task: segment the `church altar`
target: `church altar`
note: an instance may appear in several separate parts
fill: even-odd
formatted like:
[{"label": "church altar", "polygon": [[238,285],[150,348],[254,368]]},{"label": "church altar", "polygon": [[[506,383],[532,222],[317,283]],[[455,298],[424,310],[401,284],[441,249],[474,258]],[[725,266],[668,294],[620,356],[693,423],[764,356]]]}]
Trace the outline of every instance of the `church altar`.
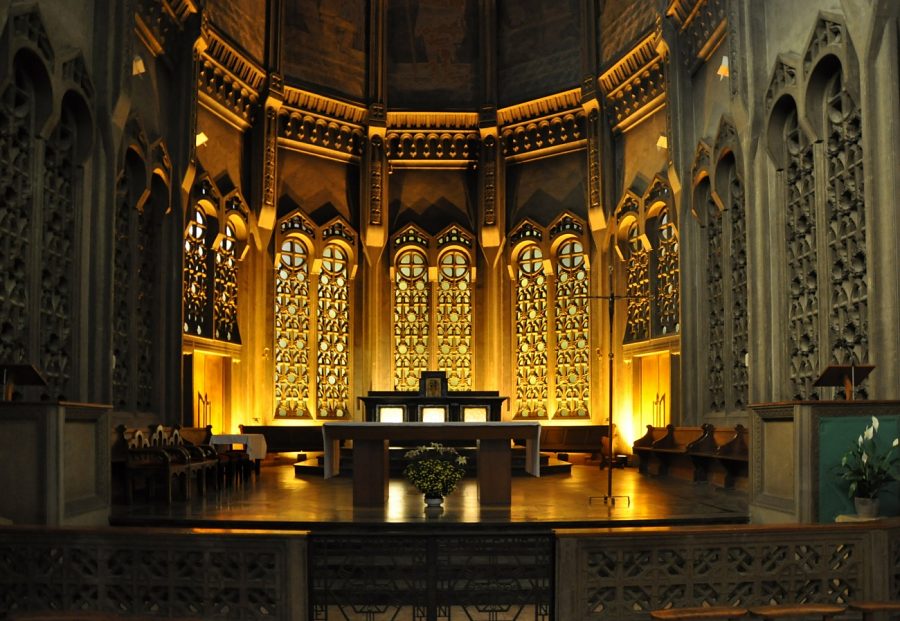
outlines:
[{"label": "church altar", "polygon": [[384,506],[388,496],[389,465],[388,450],[391,441],[432,441],[442,443],[458,440],[478,440],[477,469],[479,500],[482,505],[509,505],[511,497],[511,440],[517,439],[526,441],[526,471],[533,476],[540,477],[539,443],[540,439],[540,424],[535,422],[437,423],[412,422],[408,423],[336,423],[322,424],[324,447],[325,479],[333,477],[340,473],[340,440],[353,440],[353,502],[355,506]]}]

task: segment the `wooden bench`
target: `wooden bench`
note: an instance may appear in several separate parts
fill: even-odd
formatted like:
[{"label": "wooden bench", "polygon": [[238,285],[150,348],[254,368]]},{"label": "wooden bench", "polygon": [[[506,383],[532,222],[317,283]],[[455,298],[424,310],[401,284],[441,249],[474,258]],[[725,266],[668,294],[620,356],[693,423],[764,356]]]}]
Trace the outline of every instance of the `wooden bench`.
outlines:
[{"label": "wooden bench", "polygon": [[127,428],[120,424],[116,429],[116,439],[112,448],[112,458],[115,473],[117,464],[121,464],[124,492],[124,500],[130,504],[133,500],[135,491],[139,488],[144,489],[148,500],[158,496],[161,490],[166,503],[172,503],[174,483],[180,484],[185,500],[190,498],[190,478],[189,455],[180,451],[168,451],[161,446],[152,447],[144,430]]},{"label": "wooden bench", "polygon": [[324,452],[324,446],[321,425],[292,425],[288,426],[250,425],[239,425],[241,433],[250,434],[261,434],[266,438],[267,453],[315,451]]},{"label": "wooden bench", "polygon": [[206,457],[213,460],[216,465],[216,481],[218,489],[224,485],[236,485],[246,480],[254,469],[254,465],[246,450],[211,445],[210,441],[212,436],[212,426],[208,425],[204,427],[185,427],[179,428],[181,437],[185,445],[199,447]]},{"label": "wooden bench", "polygon": [[726,488],[745,488],[748,480],[749,451],[747,431],[741,424],[732,429],[717,429],[711,424],[705,424],[700,427],[676,427],[670,424],[665,427],[647,426],[647,433],[633,444],[633,450],[639,461],[639,469],[642,474],[661,476],[671,476],[695,482],[706,482]]},{"label": "wooden bench", "polygon": [[648,433],[633,444],[634,453],[639,457],[639,471],[643,474],[649,474],[659,476],[671,476],[688,480],[695,481],[694,466],[688,454],[688,445],[701,437],[704,430],[700,427],[676,427],[670,424],[663,428],[648,426]]},{"label": "wooden bench", "polygon": [[542,452],[555,452],[560,460],[567,460],[569,453],[585,453],[590,455],[591,459],[599,459],[605,463],[609,450],[609,436],[608,425],[571,425],[567,426],[557,425],[542,425],[540,435],[540,448]]},{"label": "wooden bench", "polygon": [[726,488],[745,488],[748,481],[749,450],[747,440],[747,431],[740,423],[732,429],[716,429],[712,424],[704,424],[702,436],[688,446],[688,451],[694,463],[694,481],[705,481]]}]

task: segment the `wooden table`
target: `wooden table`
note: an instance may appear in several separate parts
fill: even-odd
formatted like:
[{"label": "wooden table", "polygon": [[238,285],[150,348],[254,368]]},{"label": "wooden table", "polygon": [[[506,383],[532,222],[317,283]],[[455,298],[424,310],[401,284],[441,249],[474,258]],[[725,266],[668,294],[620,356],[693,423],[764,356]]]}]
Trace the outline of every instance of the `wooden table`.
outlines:
[{"label": "wooden table", "polygon": [[340,472],[340,440],[348,439],[353,441],[353,501],[355,506],[384,506],[388,496],[389,465],[388,450],[390,441],[432,441],[441,443],[457,440],[478,440],[477,471],[480,504],[509,506],[511,498],[511,439],[526,440],[526,471],[536,477],[540,476],[539,444],[540,438],[540,424],[535,422],[452,423],[334,423],[322,424],[324,448],[325,479],[335,476]]}]

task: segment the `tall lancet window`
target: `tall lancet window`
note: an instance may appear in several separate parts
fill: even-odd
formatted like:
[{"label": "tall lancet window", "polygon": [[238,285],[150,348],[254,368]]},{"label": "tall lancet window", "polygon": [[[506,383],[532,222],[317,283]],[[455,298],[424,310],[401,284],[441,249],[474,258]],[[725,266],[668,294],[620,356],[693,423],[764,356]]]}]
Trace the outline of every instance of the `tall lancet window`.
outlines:
[{"label": "tall lancet window", "polygon": [[429,369],[430,291],[428,281],[428,268],[426,255],[418,248],[409,248],[400,250],[395,260],[394,295],[394,390],[417,390],[421,372]]},{"label": "tall lancet window", "polygon": [[472,386],[471,372],[472,302],[472,278],[469,257],[460,250],[452,249],[441,255],[439,262],[436,322],[437,368],[446,371],[449,390],[470,390]]},{"label": "tall lancet window", "polygon": [[210,337],[210,332],[207,318],[209,315],[209,289],[210,282],[207,239],[208,235],[208,217],[198,204],[195,209],[184,236],[183,300],[184,308],[184,316],[183,331],[188,334]]},{"label": "tall lancet window", "polygon": [[215,339],[236,343],[240,343],[240,337],[237,320],[237,302],[238,304],[236,243],[234,230],[231,224],[226,224],[223,238],[215,252],[214,313]]},{"label": "tall lancet window", "polygon": [[831,315],[829,319],[829,341],[832,348],[832,359],[843,364],[868,362],[868,336],[866,227],[864,203],[864,181],[861,121],[859,109],[844,83],[842,72],[838,70],[827,84],[825,99],[826,140],[825,147],[827,178],[826,195],[827,239],[830,255]]},{"label": "tall lancet window", "polygon": [[276,417],[309,417],[307,402],[309,392],[308,378],[309,366],[310,311],[309,302],[309,255],[306,247],[298,237],[288,237],[282,242],[279,263],[276,270],[275,287],[275,401]]},{"label": "tall lancet window", "polygon": [[544,259],[541,249],[535,244],[529,244],[518,255],[515,265],[517,279],[515,312],[516,366],[516,399],[517,407],[516,418],[545,418],[547,414],[548,384],[548,353],[547,349],[548,321],[548,286],[544,269]]},{"label": "tall lancet window", "polygon": [[649,255],[645,246],[637,221],[632,221],[627,230],[626,239],[626,269],[627,321],[625,337],[625,342],[634,342],[650,338],[651,318],[651,304],[649,286]]},{"label": "tall lancet window", "polygon": [[679,268],[679,247],[675,227],[671,219],[668,208],[664,206],[657,216],[657,237],[658,241],[655,282],[656,286],[655,297],[657,326],[654,331],[656,336],[670,335],[678,333],[680,329],[679,306],[680,275]]},{"label": "tall lancet window", "polygon": [[585,249],[581,241],[576,239],[567,239],[557,249],[557,271],[555,303],[556,353],[556,417],[567,418],[588,417],[590,377],[589,298],[589,281]]},{"label": "tall lancet window", "polygon": [[322,254],[321,271],[318,278],[316,320],[318,344],[316,360],[317,368],[317,404],[318,418],[346,418],[350,416],[349,400],[350,394],[350,307],[349,258],[345,249],[335,242],[326,244]]},{"label": "tall lancet window", "polygon": [[788,311],[791,399],[803,399],[813,397],[812,384],[817,375],[819,294],[817,282],[816,203],[813,146],[799,123],[796,106],[788,114],[784,127],[783,139],[786,167],[784,173],[786,199],[785,228],[789,280],[789,307]]}]

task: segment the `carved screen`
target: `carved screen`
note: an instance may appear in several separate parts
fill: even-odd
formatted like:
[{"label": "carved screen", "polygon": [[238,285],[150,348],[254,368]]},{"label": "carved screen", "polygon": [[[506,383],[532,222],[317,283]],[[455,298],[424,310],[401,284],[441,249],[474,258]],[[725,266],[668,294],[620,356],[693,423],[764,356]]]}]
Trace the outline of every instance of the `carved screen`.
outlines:
[{"label": "carved screen", "polygon": [[668,208],[662,208],[657,217],[657,232],[658,244],[655,264],[656,272],[654,280],[656,287],[654,299],[656,324],[653,336],[664,336],[678,333],[680,329],[679,304],[680,279],[679,262],[679,246],[674,224],[671,220]]},{"label": "carved screen", "polygon": [[428,268],[425,255],[416,249],[406,249],[397,254],[394,284],[394,390],[417,390],[421,372],[429,369],[429,358],[430,295],[428,279]]},{"label": "carved screen", "polygon": [[33,196],[33,183],[31,172],[33,157],[33,133],[34,103],[30,83],[17,71],[16,84],[8,86],[0,103],[0,167],[3,171],[0,181],[0,190],[5,198],[0,203],[0,267],[4,280],[4,286],[0,288],[0,315],[9,329],[0,330],[0,360],[18,363],[25,362],[28,355],[28,258],[30,250],[31,222],[31,208]]},{"label": "carved screen", "polygon": [[589,278],[583,244],[577,240],[571,239],[562,243],[557,252],[558,275],[556,281],[555,319],[556,337],[556,418],[587,417],[590,394],[590,363]]},{"label": "carved screen", "polygon": [[68,388],[71,373],[72,315],[72,297],[75,285],[73,263],[75,255],[74,231],[78,207],[76,203],[76,178],[75,147],[77,136],[74,120],[65,109],[61,119],[46,143],[43,204],[42,259],[43,270],[40,297],[41,342],[40,365],[48,380],[47,393],[51,399],[63,399]]},{"label": "carved screen", "polygon": [[114,232],[113,273],[114,296],[112,330],[113,361],[112,378],[113,403],[118,410],[127,410],[130,404],[131,362],[129,353],[131,340],[130,331],[132,309],[130,301],[133,264],[129,241],[131,237],[131,208],[126,191],[126,183],[122,182],[117,189]]},{"label": "carved screen", "polygon": [[317,338],[317,382],[317,406],[318,418],[349,418],[350,374],[350,291],[347,253],[339,244],[329,243],[322,252],[322,269],[318,279],[316,316]]},{"label": "carved screen", "polygon": [[548,288],[544,272],[542,251],[535,245],[529,245],[519,254],[516,266],[517,280],[515,314],[516,372],[516,384],[517,418],[546,418],[548,393],[548,358],[547,345],[548,323]]},{"label": "carved screen", "polygon": [[734,166],[729,169],[728,184],[728,212],[731,228],[729,260],[730,267],[731,311],[731,368],[732,374],[729,384],[732,388],[731,405],[735,410],[742,410],[749,402],[749,377],[746,357],[749,351],[749,338],[746,226],[743,180],[737,175],[737,170]]},{"label": "carved screen", "polygon": [[236,242],[234,230],[230,224],[226,224],[223,238],[215,254],[215,269],[214,322],[216,339],[240,344],[240,337],[237,320],[238,297],[237,278],[237,260],[235,254]]},{"label": "carved screen", "polygon": [[188,334],[210,337],[207,318],[209,305],[209,282],[208,257],[208,227],[207,216],[198,205],[194,211],[191,221],[184,234],[183,302],[184,306],[184,318],[183,331]]},{"label": "carved screen", "polygon": [[637,222],[633,222],[627,232],[626,293],[628,297],[626,305],[627,311],[627,322],[625,334],[625,342],[634,342],[650,338],[650,325],[649,256],[641,238]]},{"label": "carved screen", "polygon": [[724,248],[722,214],[712,197],[709,182],[705,180],[700,188],[699,198],[706,213],[706,231],[707,239],[706,274],[707,308],[709,314],[707,343],[708,409],[713,412],[726,410],[725,349],[725,295],[723,258]]},{"label": "carved screen", "polygon": [[471,368],[472,364],[471,344],[472,330],[472,288],[471,269],[468,256],[459,250],[451,250],[441,255],[439,263],[436,320],[435,331],[437,351],[437,369],[446,371],[449,390],[470,390],[472,386]]},{"label": "carved screen", "polygon": [[277,268],[275,282],[275,408],[277,417],[308,417],[307,399],[308,393],[310,319],[309,296],[309,265],[307,248],[298,239],[288,237],[282,244],[279,264]]},{"label": "carved screen", "polygon": [[786,200],[786,240],[789,281],[789,307],[788,311],[790,370],[790,399],[816,398],[811,385],[816,376],[818,348],[818,311],[817,256],[815,201],[815,180],[812,145],[798,121],[797,112],[794,108],[785,122],[783,139],[786,152],[786,167],[784,173]]},{"label": "carved screen", "polygon": [[829,319],[829,341],[832,348],[832,360],[846,365],[852,362],[856,364],[868,362],[866,221],[865,220],[863,155],[860,110],[843,83],[842,75],[839,71],[829,82],[826,91],[825,109],[827,126],[826,154],[827,182],[826,193],[827,239],[830,255],[831,315]]}]

